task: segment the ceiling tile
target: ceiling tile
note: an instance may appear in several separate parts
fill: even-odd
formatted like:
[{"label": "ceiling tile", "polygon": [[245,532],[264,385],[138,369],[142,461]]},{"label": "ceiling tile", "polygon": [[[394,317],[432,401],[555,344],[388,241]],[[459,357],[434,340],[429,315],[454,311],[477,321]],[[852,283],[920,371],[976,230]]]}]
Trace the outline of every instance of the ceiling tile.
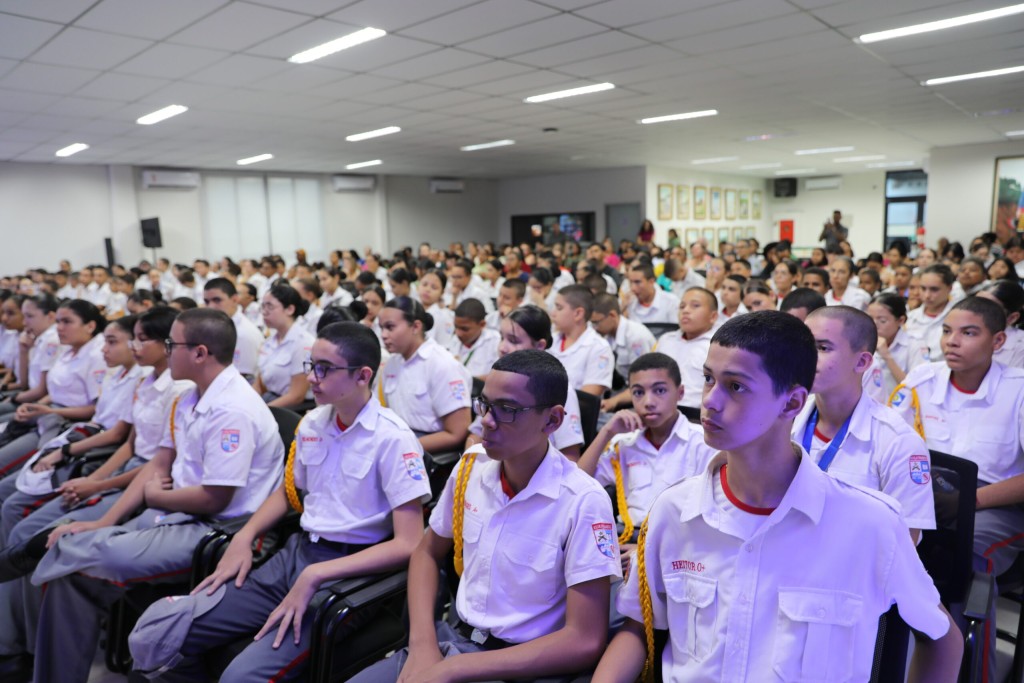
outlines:
[{"label": "ceiling tile", "polygon": [[427,77],[449,72],[490,61],[488,57],[452,48],[443,48],[417,57],[383,67],[374,70],[377,75],[406,80],[419,80]]},{"label": "ceiling tile", "polygon": [[480,0],[434,0],[411,3],[406,0],[361,0],[331,15],[329,18],[360,26],[368,26],[393,31],[414,25],[471,5]]},{"label": "ceiling tile", "polygon": [[326,68],[310,64],[298,65],[285,64],[285,70],[276,75],[253,82],[252,87],[263,90],[282,92],[298,92],[329,87],[333,83],[340,81],[353,74],[337,69]]},{"label": "ceiling tile", "polygon": [[531,71],[530,67],[503,61],[495,60],[486,63],[437,76],[423,79],[427,82],[447,87],[464,87]]},{"label": "ceiling tile", "polygon": [[154,77],[173,78],[182,78],[229,56],[226,52],[210,50],[202,48],[160,43],[117,67],[116,71]]},{"label": "ceiling tile", "polygon": [[608,26],[623,27],[659,19],[706,6],[716,4],[719,0],[688,0],[685,4],[675,0],[609,0],[577,10],[576,14]]},{"label": "ceiling tile", "polygon": [[794,13],[794,7],[783,0],[732,0],[701,9],[690,11],[671,17],[630,27],[627,32],[652,41],[665,41],[680,37],[691,36],[722,29],[741,24],[745,24]]},{"label": "ceiling tile", "polygon": [[253,0],[257,4],[275,7],[285,10],[316,16],[323,16],[329,13],[335,12],[347,6],[354,4],[358,0]]},{"label": "ceiling tile", "polygon": [[146,49],[152,45],[151,41],[120,36],[70,26],[31,56],[32,61],[45,64],[90,68],[102,70],[109,69]]},{"label": "ceiling tile", "polygon": [[556,44],[549,47],[516,55],[515,61],[521,62],[537,66],[556,67],[566,64],[578,62],[595,57],[613,54],[647,45],[645,41],[618,31],[606,31],[599,34]]},{"label": "ceiling tile", "polygon": [[403,34],[449,46],[457,44],[557,14],[557,11],[526,0],[485,0],[485,1],[403,30]]},{"label": "ceiling tile", "polygon": [[74,96],[62,98],[42,110],[46,114],[60,115],[85,118],[89,119],[110,113],[122,106],[119,102],[111,100],[95,99]]},{"label": "ceiling tile", "polygon": [[43,45],[61,30],[61,25],[8,15],[0,15],[0,57],[19,59],[26,58]]},{"label": "ceiling tile", "polygon": [[397,35],[389,35],[378,39],[334,54],[317,61],[322,66],[358,72],[371,71],[379,67],[396,63],[437,50],[437,46],[423,41],[410,39]]},{"label": "ceiling tile", "polygon": [[[286,59],[298,53],[357,31],[362,27],[330,20],[316,19],[263,41],[248,48],[246,52],[253,54],[282,59]],[[353,46],[349,50],[358,53],[369,44]],[[323,64],[321,59],[318,64]]]},{"label": "ceiling tile", "polygon": [[37,112],[52,104],[60,99],[58,95],[12,90],[6,90],[0,87],[0,110],[18,112]]},{"label": "ceiling tile", "polygon": [[464,49],[498,57],[506,57],[530,52],[585,36],[591,35],[605,31],[604,27],[589,21],[565,14],[552,17],[461,44]]},{"label": "ceiling tile", "polygon": [[237,2],[230,4],[174,35],[173,39],[174,43],[232,51],[242,50],[309,21],[310,17],[306,15]]},{"label": "ceiling tile", "polygon": [[105,73],[75,91],[77,96],[105,99],[116,102],[130,102],[150,94],[168,84],[168,80],[114,73]]},{"label": "ceiling tile", "polygon": [[0,86],[30,91],[44,92],[62,94],[70,94],[87,82],[95,78],[100,73],[92,70],[50,66],[23,62],[0,80]]},{"label": "ceiling tile", "polygon": [[228,0],[175,0],[171,3],[164,0],[103,0],[90,9],[85,15],[75,22],[76,26],[101,30],[122,35],[158,40],[163,40],[192,23],[224,6]]},{"label": "ceiling tile", "polygon": [[377,104],[403,104],[414,107],[418,98],[431,96],[445,92],[443,88],[423,83],[409,83],[390,88],[380,90],[362,95],[361,100]]},{"label": "ceiling tile", "polygon": [[[59,2],[41,2],[37,0],[0,0],[0,12],[7,12],[17,15],[56,22],[64,23],[71,22],[97,0],[63,0]],[[6,16],[0,23],[7,22]]]},{"label": "ceiling tile", "polygon": [[292,68],[290,64],[281,60],[258,57],[242,54],[234,54],[222,60],[207,68],[190,75],[187,80],[199,83],[230,86],[242,86],[251,84],[261,79],[275,75]]}]

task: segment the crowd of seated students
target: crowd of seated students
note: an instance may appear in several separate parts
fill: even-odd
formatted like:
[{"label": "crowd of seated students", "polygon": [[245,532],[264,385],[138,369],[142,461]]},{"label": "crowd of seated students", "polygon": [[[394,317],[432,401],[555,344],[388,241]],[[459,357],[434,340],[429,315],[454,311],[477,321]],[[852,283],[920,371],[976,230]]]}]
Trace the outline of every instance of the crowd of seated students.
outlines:
[{"label": "crowd of seated students", "polygon": [[[408,679],[427,671],[452,679],[540,678],[598,668],[595,680],[633,680],[650,656],[649,627],[669,628],[663,663],[672,676],[845,680],[869,669],[874,619],[894,601],[916,633],[919,680],[948,680],[962,637],[941,606],[912,546],[935,526],[928,448],[978,462],[979,480],[975,567],[997,575],[1008,570],[1024,545],[1024,383],[1024,247],[1020,234],[985,234],[970,242],[909,251],[902,241],[858,261],[844,238],[797,259],[788,241],[680,245],[630,242],[418,245],[383,258],[372,251],[332,251],[325,262],[267,257],[73,268],[69,262],[0,279],[0,594],[0,671],[35,671],[36,680],[84,681],[95,653],[100,617],[131,583],[179,576],[206,521],[254,514],[215,572],[189,600],[152,608],[133,636],[137,664],[157,662],[167,680],[195,680],[198,655],[241,632],[263,635],[224,676],[301,679],[309,649],[310,605],[318,589],[342,578],[406,565],[424,583],[410,593],[410,648],[359,677],[360,681]],[[787,569],[757,581],[739,549],[781,559],[801,544],[824,542],[794,527],[789,540],[766,539],[768,517],[790,526],[796,510],[815,518],[841,558],[855,534],[830,528],[835,515],[862,508],[866,537],[899,560],[885,571],[854,563],[857,610],[833,614],[834,637],[817,656],[800,616],[812,597],[847,590],[814,567],[797,581]],[[466,570],[457,597],[458,627],[434,631],[430,577],[452,551]],[[302,536],[250,579],[248,549],[291,507],[302,512]],[[430,498],[422,455],[466,450],[422,536],[423,503]],[[305,414],[287,468],[269,406]],[[151,651],[183,609],[191,615],[170,664]],[[581,395],[600,398],[599,432],[591,444],[583,440]],[[994,598],[984,636],[979,680],[993,680]],[[101,446],[114,451],[81,471],[81,456]],[[731,620],[760,630],[747,642]],[[618,519],[602,486],[614,486]],[[540,533],[532,524],[573,521]],[[871,497],[821,477],[875,491]],[[670,527],[684,517],[692,537]],[[349,447],[365,462],[345,460]]]}]

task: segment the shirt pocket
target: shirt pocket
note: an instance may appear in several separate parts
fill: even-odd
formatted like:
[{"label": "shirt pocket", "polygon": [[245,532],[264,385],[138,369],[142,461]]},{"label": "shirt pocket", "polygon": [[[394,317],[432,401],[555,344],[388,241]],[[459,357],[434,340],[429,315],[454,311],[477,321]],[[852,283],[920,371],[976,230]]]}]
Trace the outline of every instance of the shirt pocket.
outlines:
[{"label": "shirt pocket", "polygon": [[626,463],[628,482],[628,490],[631,492],[643,492],[651,486],[653,479],[652,469],[646,462],[640,462],[630,467],[630,463]]},{"label": "shirt pocket", "polygon": [[514,533],[504,534],[499,542],[501,547],[500,553],[508,564],[510,571],[503,577],[507,594],[514,595],[532,605],[547,609],[559,593],[560,586],[564,585],[563,572],[556,568],[559,550],[557,546],[541,538]]},{"label": "shirt pocket", "polygon": [[717,623],[717,580],[688,574],[679,574],[665,578],[665,586],[667,597],[667,615],[670,631],[673,635],[673,642],[687,655],[698,662],[707,658],[716,643]]},{"label": "shirt pocket", "polygon": [[852,678],[856,627],[863,611],[862,597],[850,593],[832,590],[803,588],[780,588],[775,644],[773,650],[773,669],[778,676],[787,681],[806,683],[821,681],[846,681]]}]

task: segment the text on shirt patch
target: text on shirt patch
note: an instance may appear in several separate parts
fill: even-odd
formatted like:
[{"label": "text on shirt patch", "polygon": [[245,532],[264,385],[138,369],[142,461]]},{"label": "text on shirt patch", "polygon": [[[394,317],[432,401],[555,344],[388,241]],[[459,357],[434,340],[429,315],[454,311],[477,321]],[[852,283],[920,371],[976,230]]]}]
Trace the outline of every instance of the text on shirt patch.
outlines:
[{"label": "text on shirt patch", "polygon": [[899,407],[903,403],[906,398],[906,392],[903,390],[899,390],[894,396],[892,400],[892,405],[895,407]]},{"label": "text on shirt patch", "polygon": [[872,371],[872,380],[873,384],[877,387],[882,387],[882,371],[877,368]]},{"label": "text on shirt patch", "polygon": [[610,360],[607,354],[601,354],[598,359],[598,370],[605,370],[609,365]]},{"label": "text on shirt patch", "polygon": [[705,567],[702,563],[689,560],[676,560],[671,563],[671,566],[674,571],[687,571],[701,573],[704,571]]},{"label": "text on shirt patch", "polygon": [[240,443],[240,431],[236,429],[223,429],[221,436],[221,448],[226,453],[233,453],[238,450]]},{"label": "text on shirt patch", "polygon": [[596,523],[592,525],[592,529],[598,549],[603,555],[610,558],[614,558],[614,551],[613,526],[609,523]]},{"label": "text on shirt patch", "polygon": [[570,418],[570,425],[573,432],[578,435],[582,435],[582,428],[580,422],[580,417],[576,415],[572,415]]},{"label": "text on shirt patch", "polygon": [[405,453],[403,457],[404,462],[407,473],[414,481],[421,481],[425,479],[426,475],[424,464],[418,453]]},{"label": "text on shirt patch", "polygon": [[913,482],[920,485],[927,484],[930,482],[930,464],[926,455],[912,455],[909,462],[910,470],[910,476]]},{"label": "text on shirt patch", "polygon": [[461,401],[465,395],[465,383],[461,380],[450,381],[449,384],[450,392],[454,399]]},{"label": "text on shirt patch", "polygon": [[304,436],[300,438],[303,443],[312,442],[318,442],[322,441],[322,438],[317,436]]}]

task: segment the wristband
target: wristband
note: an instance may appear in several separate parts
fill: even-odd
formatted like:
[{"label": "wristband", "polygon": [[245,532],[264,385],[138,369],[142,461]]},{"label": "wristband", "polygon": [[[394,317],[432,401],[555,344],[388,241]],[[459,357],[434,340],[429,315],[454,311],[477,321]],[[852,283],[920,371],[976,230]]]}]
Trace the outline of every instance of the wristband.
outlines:
[{"label": "wristband", "polygon": [[65,443],[61,448],[61,453],[66,459],[72,456],[70,451],[71,447],[71,443]]}]

